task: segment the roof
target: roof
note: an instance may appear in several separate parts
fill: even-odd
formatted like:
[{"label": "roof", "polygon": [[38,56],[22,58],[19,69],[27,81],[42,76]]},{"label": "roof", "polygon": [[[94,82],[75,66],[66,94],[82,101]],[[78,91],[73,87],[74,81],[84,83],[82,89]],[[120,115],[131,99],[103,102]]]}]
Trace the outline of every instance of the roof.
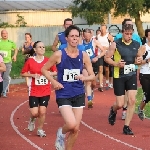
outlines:
[{"label": "roof", "polygon": [[5,11],[22,10],[62,10],[66,8],[71,4],[71,0],[24,0],[26,1],[18,0],[14,0],[16,1],[10,0],[0,0],[0,11]]}]

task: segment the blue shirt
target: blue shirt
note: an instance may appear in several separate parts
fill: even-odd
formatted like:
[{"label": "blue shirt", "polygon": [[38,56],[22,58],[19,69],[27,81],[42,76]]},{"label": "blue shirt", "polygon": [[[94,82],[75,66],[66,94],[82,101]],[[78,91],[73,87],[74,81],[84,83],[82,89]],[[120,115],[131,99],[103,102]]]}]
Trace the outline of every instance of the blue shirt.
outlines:
[{"label": "blue shirt", "polygon": [[[141,46],[142,44],[141,40],[138,34],[134,33],[132,35],[132,39],[140,43]],[[122,33],[120,33],[116,35],[114,39],[115,42],[116,40],[122,38]]]},{"label": "blue shirt", "polygon": [[65,37],[65,33],[63,32],[59,32],[58,35],[59,40],[61,45],[64,44],[68,43],[67,42]]},{"label": "blue shirt", "polygon": [[[78,45],[77,48],[81,51],[85,51],[85,47],[82,43],[82,45]],[[67,47],[67,44],[63,44],[59,46],[59,50],[62,50]]]},{"label": "blue shirt", "polygon": [[67,55],[66,51],[63,48],[62,52],[61,61],[60,63],[56,65],[57,69],[57,78],[58,82],[62,84],[65,87],[63,88],[55,91],[56,93],[56,98],[71,98],[79,95],[84,93],[84,85],[82,81],[80,80],[76,80],[75,77],[77,75],[82,74],[83,66],[83,55],[82,51],[79,51],[79,55],[75,58],[71,58],[71,57]]},{"label": "blue shirt", "polygon": [[92,40],[88,43],[86,43],[83,39],[83,44],[85,47],[85,52],[89,55],[90,59],[93,59],[95,56],[96,58],[93,45],[93,40]]}]

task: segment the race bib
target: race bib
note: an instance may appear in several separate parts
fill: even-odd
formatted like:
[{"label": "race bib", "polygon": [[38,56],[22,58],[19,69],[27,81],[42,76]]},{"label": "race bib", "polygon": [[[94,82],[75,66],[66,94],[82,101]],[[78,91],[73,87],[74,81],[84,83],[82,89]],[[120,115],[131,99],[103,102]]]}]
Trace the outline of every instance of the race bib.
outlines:
[{"label": "race bib", "polygon": [[0,53],[4,58],[8,56],[8,52],[6,51],[0,50]]},{"label": "race bib", "polygon": [[64,69],[63,81],[70,82],[74,82],[78,80],[74,78],[79,75],[80,75],[80,69],[74,69],[68,70],[70,69]]},{"label": "race bib", "polygon": [[129,64],[131,65],[125,65],[124,68],[124,74],[129,74],[131,72],[135,71],[136,69],[135,65],[133,64]]},{"label": "race bib", "polygon": [[86,52],[87,53],[89,57],[93,56],[93,52],[92,49],[87,49]]},{"label": "race bib", "polygon": [[47,85],[48,83],[48,81],[45,76],[40,76],[40,78],[39,79],[35,78],[35,85]]}]

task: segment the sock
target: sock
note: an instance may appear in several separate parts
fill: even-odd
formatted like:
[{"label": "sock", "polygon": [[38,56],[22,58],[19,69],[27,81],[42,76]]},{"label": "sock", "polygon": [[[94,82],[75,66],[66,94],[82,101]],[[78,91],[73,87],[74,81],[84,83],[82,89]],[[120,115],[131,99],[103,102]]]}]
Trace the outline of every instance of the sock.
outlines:
[{"label": "sock", "polygon": [[92,96],[87,96],[88,101],[91,101],[92,100]]},{"label": "sock", "polygon": [[130,126],[124,125],[124,128],[128,128]]},{"label": "sock", "polygon": [[125,107],[123,107],[123,111],[126,111],[127,110],[127,106]]},{"label": "sock", "polygon": [[110,83],[109,82],[109,80],[106,80],[106,84]]}]

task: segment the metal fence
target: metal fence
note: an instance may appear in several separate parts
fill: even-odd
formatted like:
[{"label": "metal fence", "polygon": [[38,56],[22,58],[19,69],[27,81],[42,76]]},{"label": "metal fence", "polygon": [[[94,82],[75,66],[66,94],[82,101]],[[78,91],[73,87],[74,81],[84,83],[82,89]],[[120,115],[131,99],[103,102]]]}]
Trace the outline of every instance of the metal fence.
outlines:
[{"label": "metal fence", "polygon": [[[11,28],[6,28],[6,29],[8,32],[9,39],[14,41],[17,45],[18,48],[22,47],[23,44],[25,40],[24,38],[25,33],[29,32],[30,33],[32,34],[32,38],[34,42],[39,40],[43,42],[47,46],[52,45],[52,44],[57,33],[64,30],[63,27],[64,26],[50,26],[48,27],[29,27]],[[107,25],[108,28],[110,32],[114,35],[118,33],[118,28],[120,29],[121,29],[121,24],[118,24],[114,26],[110,25]],[[96,31],[98,29],[99,25],[91,25],[93,26],[85,25],[77,25],[82,29],[87,28],[94,29]],[[149,28],[150,28],[150,23],[143,23],[143,25],[144,29]],[[134,24],[134,32],[138,33],[137,32],[136,27]],[[116,26],[118,27],[117,29]],[[0,31],[2,30],[1,28]]]}]

